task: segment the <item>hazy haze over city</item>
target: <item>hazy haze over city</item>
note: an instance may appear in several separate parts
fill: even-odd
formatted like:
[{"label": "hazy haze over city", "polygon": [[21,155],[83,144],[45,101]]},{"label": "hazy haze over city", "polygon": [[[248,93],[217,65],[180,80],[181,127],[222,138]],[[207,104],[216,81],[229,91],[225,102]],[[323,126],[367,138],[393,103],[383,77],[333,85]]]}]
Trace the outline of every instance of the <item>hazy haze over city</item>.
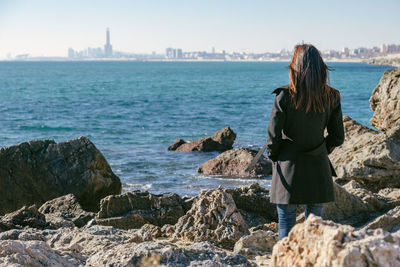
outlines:
[{"label": "hazy haze over city", "polygon": [[0,59],[21,54],[28,53],[33,56],[66,56],[68,48],[83,49],[90,47],[102,47],[105,43],[105,29],[110,27],[113,50],[140,53],[164,53],[167,47],[179,47],[186,51],[216,50],[256,52],[276,51],[282,49],[292,49],[295,44],[303,41],[312,43],[322,50],[333,49],[379,46],[384,43],[400,43],[400,32],[398,28],[398,12],[400,8],[400,0],[362,1],[287,1],[238,1],[234,0],[172,1],[153,0],[143,1],[79,1],[75,0],[61,1],[39,0],[35,1],[19,0],[1,0],[0,5]]}]

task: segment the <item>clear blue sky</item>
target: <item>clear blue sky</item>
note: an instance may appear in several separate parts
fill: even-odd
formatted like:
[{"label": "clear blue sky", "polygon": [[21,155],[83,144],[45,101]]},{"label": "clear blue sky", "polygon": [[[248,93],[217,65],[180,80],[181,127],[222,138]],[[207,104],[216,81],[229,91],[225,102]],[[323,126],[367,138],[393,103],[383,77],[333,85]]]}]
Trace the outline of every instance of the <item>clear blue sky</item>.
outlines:
[{"label": "clear blue sky", "polygon": [[81,49],[89,47],[103,47],[105,40],[105,30],[108,26],[111,31],[111,42],[115,50],[128,52],[149,53],[153,51],[164,52],[166,47],[178,47],[185,51],[204,50],[210,51],[213,46],[217,50],[256,52],[276,51],[283,48],[290,49],[302,40],[315,44],[320,50],[331,49],[340,49],[346,46],[352,48],[363,46],[370,47],[388,43],[400,44],[400,31],[399,24],[400,0],[311,1],[225,0],[154,0],[132,1],[52,0],[0,0],[0,58],[5,58],[9,52],[14,56],[23,53],[29,53],[35,56],[66,56],[68,48]]}]

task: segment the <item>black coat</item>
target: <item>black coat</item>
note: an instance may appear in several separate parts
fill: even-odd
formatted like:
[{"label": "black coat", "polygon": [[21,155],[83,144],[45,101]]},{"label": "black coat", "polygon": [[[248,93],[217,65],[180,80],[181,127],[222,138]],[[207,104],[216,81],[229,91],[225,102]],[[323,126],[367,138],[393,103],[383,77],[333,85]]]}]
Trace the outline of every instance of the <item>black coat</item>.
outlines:
[{"label": "black coat", "polygon": [[[272,182],[270,194],[270,202],[278,204],[306,204],[330,202],[334,200],[332,175],[337,176],[328,157],[333,148],[342,144],[344,140],[344,133],[342,115],[340,100],[337,101],[333,107],[321,113],[312,111],[305,113],[302,108],[296,109],[291,101],[288,86],[284,86],[274,90],[276,96],[272,110],[268,127],[268,136],[267,145],[269,153],[269,157],[273,162],[273,169]],[[326,127],[328,135],[324,138],[324,131]]]}]

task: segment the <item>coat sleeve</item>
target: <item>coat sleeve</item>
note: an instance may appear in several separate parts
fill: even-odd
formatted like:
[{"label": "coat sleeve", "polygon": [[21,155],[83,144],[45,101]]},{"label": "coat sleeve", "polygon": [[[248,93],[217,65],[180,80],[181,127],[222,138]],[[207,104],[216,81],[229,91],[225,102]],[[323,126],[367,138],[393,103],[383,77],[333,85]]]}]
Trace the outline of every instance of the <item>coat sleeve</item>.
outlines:
[{"label": "coat sleeve", "polygon": [[268,136],[267,141],[268,156],[272,161],[276,161],[278,157],[280,148],[282,141],[282,130],[284,126],[286,118],[285,105],[284,98],[282,90],[275,98],[273,106],[271,113],[267,132]]},{"label": "coat sleeve", "polygon": [[329,153],[331,153],[335,147],[339,146],[344,142],[345,134],[344,135],[343,119],[341,105],[339,99],[339,102],[334,109],[329,119],[327,126],[327,130],[328,134],[326,138],[326,144],[328,152]]}]

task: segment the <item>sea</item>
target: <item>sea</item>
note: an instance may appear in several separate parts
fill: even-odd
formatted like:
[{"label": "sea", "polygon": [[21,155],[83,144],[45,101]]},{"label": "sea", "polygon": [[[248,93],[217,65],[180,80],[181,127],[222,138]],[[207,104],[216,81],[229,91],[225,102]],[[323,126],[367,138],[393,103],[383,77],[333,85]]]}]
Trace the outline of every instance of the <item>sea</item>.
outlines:
[{"label": "sea", "polygon": [[[182,153],[166,150],[177,139],[192,140],[211,135],[228,125],[238,134],[233,148],[244,147],[257,149],[265,145],[267,127],[274,96],[272,92],[275,88],[289,83],[287,62],[148,62],[92,61],[88,62],[0,62],[0,148],[35,139],[52,139],[59,142],[84,136],[88,137],[103,154],[114,172],[122,181],[123,191],[144,190],[154,193],[165,193],[174,192],[182,195],[193,196],[203,189],[214,188],[220,185],[226,188],[242,186],[257,182],[268,189],[272,177],[264,177],[260,179],[239,179],[231,177],[216,177],[198,174],[195,169],[203,163],[217,156],[218,152],[202,152]],[[392,67],[369,65],[362,63],[332,63],[327,64],[335,70],[330,72],[330,84],[341,91],[343,113],[371,128],[369,121],[373,113],[369,105],[369,99],[383,72]]]}]

